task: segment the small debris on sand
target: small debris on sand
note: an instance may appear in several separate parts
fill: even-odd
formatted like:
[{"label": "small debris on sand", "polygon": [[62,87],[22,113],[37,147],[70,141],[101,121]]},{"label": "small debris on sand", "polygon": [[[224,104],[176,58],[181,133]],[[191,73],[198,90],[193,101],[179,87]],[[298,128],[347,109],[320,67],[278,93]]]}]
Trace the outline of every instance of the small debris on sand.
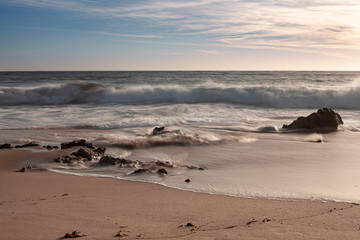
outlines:
[{"label": "small debris on sand", "polygon": [[188,224],[182,224],[178,227],[180,228],[184,227],[189,228],[191,228],[191,231],[195,231],[199,229],[199,226],[195,225],[190,222],[186,223]]},{"label": "small debris on sand", "polygon": [[237,227],[236,225],[232,225],[232,226],[227,227],[224,229],[229,229]]},{"label": "small debris on sand", "polygon": [[251,220],[246,223],[246,225],[249,225],[253,223],[257,222],[257,220],[255,218]]},{"label": "small debris on sand", "polygon": [[186,224],[185,227],[194,227],[196,225],[193,225],[193,224],[189,222],[189,223]]},{"label": "small debris on sand", "polygon": [[72,233],[66,233],[63,238],[74,238],[83,237],[87,236],[85,234],[81,234],[81,233],[77,231],[73,231]]},{"label": "small debris on sand", "polygon": [[262,221],[263,223],[267,222],[272,221],[272,220],[268,218],[264,218]]},{"label": "small debris on sand", "polygon": [[123,237],[128,236],[128,235],[120,230],[114,237]]},{"label": "small debris on sand", "polygon": [[186,183],[190,183],[192,181],[190,179],[186,179],[185,181]]}]

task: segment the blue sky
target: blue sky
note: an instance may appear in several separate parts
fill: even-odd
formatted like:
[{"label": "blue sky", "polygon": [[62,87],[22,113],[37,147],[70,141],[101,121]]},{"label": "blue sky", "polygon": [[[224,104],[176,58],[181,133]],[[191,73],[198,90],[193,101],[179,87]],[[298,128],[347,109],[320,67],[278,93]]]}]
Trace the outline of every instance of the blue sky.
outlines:
[{"label": "blue sky", "polygon": [[243,0],[171,0],[163,1],[147,0],[61,0],[0,0],[0,70],[191,70],[360,70],[360,2],[356,0],[300,0],[257,0],[253,1]]}]

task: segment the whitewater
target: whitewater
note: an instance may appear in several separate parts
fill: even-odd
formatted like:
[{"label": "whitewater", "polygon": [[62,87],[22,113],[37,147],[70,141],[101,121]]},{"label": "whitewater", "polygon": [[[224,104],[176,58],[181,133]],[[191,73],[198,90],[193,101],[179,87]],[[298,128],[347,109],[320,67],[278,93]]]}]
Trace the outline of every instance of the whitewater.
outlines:
[{"label": "whitewater", "polygon": [[[0,143],[18,144],[35,141],[43,145],[58,145],[62,142],[85,138],[96,146],[105,146],[109,155],[146,163],[150,165],[159,162],[171,164],[165,177],[154,173],[132,174],[138,167],[122,168],[118,166],[101,166],[95,161],[75,164],[37,163],[52,171],[70,174],[151,182],[185,190],[244,197],[257,197],[295,199],[319,199],[360,202],[360,178],[357,173],[360,169],[358,148],[360,141],[360,72],[224,72],[220,71],[200,72],[140,72],[0,72]],[[337,132],[328,134],[284,131],[282,124],[289,124],[299,116],[306,116],[322,107],[332,108],[342,116],[344,124]],[[173,133],[162,136],[151,136],[153,127],[164,126]],[[184,182],[188,177],[192,180],[190,185]],[[37,159],[28,159],[36,164]],[[194,170],[194,166],[203,170]]]}]

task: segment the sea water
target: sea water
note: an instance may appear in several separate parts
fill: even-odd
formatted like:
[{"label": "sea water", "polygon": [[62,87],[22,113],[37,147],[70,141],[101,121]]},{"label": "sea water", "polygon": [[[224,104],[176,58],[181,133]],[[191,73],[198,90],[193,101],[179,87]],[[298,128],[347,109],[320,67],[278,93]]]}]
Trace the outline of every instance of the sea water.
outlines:
[{"label": "sea water", "polygon": [[[95,161],[74,165],[61,164],[53,162],[41,164],[50,170],[65,173],[151,182],[181,189],[217,194],[246,197],[288,198],[303,199],[326,199],[344,201],[360,202],[360,157],[359,153],[360,131],[360,72],[230,72],[226,71],[140,72],[0,72],[0,143],[7,142],[17,144],[36,141],[43,145],[54,144],[81,138],[85,138],[96,146],[105,146],[109,155],[147,163],[168,162],[172,165],[167,176],[159,176],[155,171],[141,174],[132,174],[136,168],[121,168],[117,166],[101,166]],[[344,124],[338,132],[329,134],[290,133],[282,129],[282,124],[288,124],[300,116],[306,116],[322,107],[331,107],[342,116]],[[181,134],[169,134],[161,136],[151,136],[152,129],[157,126],[165,126],[168,130]],[[183,182],[189,178],[191,183]]]}]

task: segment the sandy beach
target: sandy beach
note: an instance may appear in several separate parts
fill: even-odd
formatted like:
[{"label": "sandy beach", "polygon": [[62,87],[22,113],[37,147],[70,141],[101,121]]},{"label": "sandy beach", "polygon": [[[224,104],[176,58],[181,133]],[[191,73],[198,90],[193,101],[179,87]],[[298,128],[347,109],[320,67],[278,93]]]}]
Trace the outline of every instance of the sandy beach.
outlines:
[{"label": "sandy beach", "polygon": [[[34,168],[25,172],[16,172],[22,167],[26,167],[30,162],[25,160],[35,158],[47,161],[65,153],[63,151],[43,152],[34,153],[27,150],[1,150],[0,155],[0,225],[1,239],[60,239],[67,233],[75,231],[87,235],[79,239],[291,239],[358,239],[360,235],[360,206],[349,203],[310,201],[299,201],[256,199],[247,199],[190,192],[173,189],[153,184],[125,181],[107,178],[81,177],[54,173]],[[120,236],[115,236],[120,232]]]}]

